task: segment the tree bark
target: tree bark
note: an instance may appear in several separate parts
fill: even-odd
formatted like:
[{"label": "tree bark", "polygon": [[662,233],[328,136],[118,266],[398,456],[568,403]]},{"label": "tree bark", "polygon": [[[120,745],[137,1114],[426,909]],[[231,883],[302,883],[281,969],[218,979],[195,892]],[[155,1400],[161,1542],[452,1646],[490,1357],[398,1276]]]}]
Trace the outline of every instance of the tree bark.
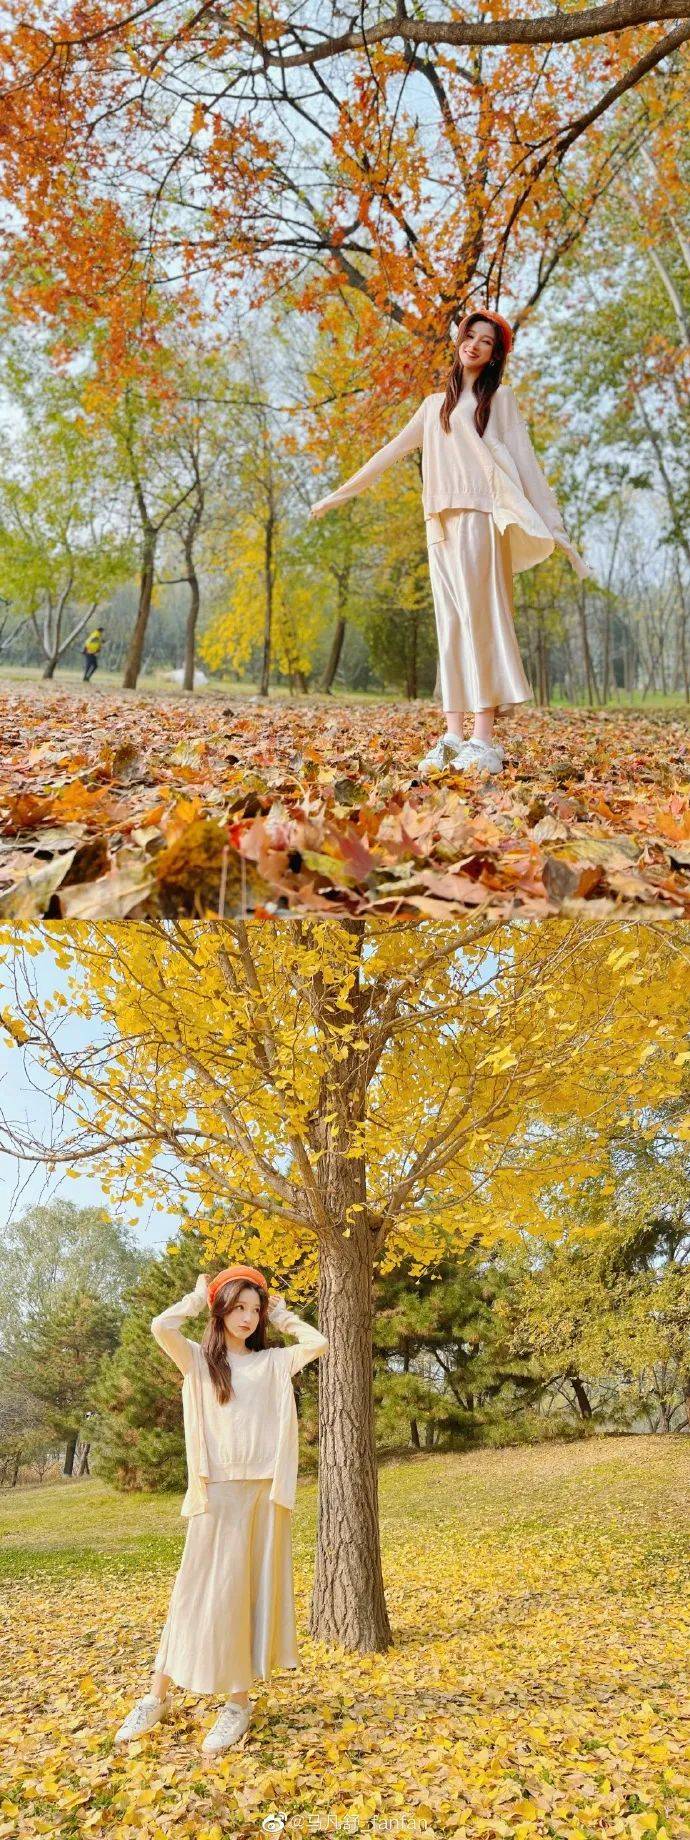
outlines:
[{"label": "tree bark", "polygon": [[136,620],[132,634],[123,679],[123,687],[135,688],[137,684],[142,662],[144,642],[150,614],[154,581],[154,570],[157,533],[151,529],[145,535],[142,559],[139,601]]},{"label": "tree bark", "polygon": [[[319,1268],[319,1324],[330,1345],[319,1361],[319,1487],[316,1561],[309,1625],[310,1634],[323,1640],[336,1640],[347,1649],[362,1652],[386,1650],[393,1642],[385,1601],[379,1534],[378,1485],[374,1424],[372,1337],[372,1262],[366,1226],[353,1227],[348,1241],[337,1230],[321,1241]],[[340,1219],[352,1198],[346,1189],[356,1187],[344,1177],[340,1200]],[[360,1169],[356,1158],[343,1169]]]},{"label": "tree bark", "polygon": [[328,660],[322,677],[321,688],[324,692],[330,694],[339,665],[343,646],[347,623],[345,616],[338,613],[335,626]]},{"label": "tree bark", "polygon": [[76,1435],[67,1439],[63,1469],[63,1475],[72,1477],[74,1469],[74,1462],[77,1444],[77,1438]]},{"label": "tree bark", "polygon": [[80,1454],[76,1472],[78,1479],[90,1474],[89,1464],[88,1460],[90,1448],[90,1443],[86,1442]]},{"label": "tree bark", "polygon": [[185,643],[185,661],[183,687],[187,692],[194,692],[194,676],[196,632],[200,606],[200,588],[193,557],[193,535],[185,540],[185,557],[187,576],[190,588],[190,606],[187,617]]},{"label": "tree bark", "polygon": [[269,505],[265,528],[264,551],[265,606],[264,617],[264,633],[260,692],[261,696],[268,696],[269,690],[272,644],[274,571],[274,550],[275,517],[272,484],[269,484]]},{"label": "tree bark", "polygon": [[573,1390],[581,1417],[588,1420],[592,1418],[592,1407],[583,1383],[580,1377],[571,1375],[570,1379]]}]

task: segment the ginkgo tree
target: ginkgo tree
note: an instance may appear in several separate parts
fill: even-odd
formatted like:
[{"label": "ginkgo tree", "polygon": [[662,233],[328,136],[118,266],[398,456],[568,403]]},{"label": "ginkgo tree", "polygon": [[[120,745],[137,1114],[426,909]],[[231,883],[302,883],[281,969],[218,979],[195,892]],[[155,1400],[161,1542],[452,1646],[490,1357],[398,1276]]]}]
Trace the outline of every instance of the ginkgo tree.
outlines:
[{"label": "ginkgo tree", "polygon": [[[385,1600],[379,1539],[372,1383],[372,1278],[406,1257],[412,1274],[477,1240],[508,1245],[549,1227],[539,1196],[556,1174],[566,1209],[603,1154],[613,1118],[640,1115],[659,1091],[682,1093],[687,1079],[687,1029],[690,1016],[690,932],[614,921],[497,926],[485,917],[460,925],[309,919],[263,922],[95,925],[3,935],[8,997],[2,1015],[3,1030],[53,1093],[55,1127],[49,1138],[4,1117],[0,1147],[49,1165],[98,1170],[105,1192],[134,1206],[176,1196],[208,1240],[208,1265],[237,1257],[261,1264],[294,1301],[316,1288],[319,1321],[329,1345],[319,1367],[319,1494],[317,1552],[310,1625],[313,1635],[363,1651],[386,1648],[392,1638]],[[43,997],[34,977],[34,954],[52,953],[62,975],[54,997]],[[65,1025],[78,1018],[76,1046]]]}]

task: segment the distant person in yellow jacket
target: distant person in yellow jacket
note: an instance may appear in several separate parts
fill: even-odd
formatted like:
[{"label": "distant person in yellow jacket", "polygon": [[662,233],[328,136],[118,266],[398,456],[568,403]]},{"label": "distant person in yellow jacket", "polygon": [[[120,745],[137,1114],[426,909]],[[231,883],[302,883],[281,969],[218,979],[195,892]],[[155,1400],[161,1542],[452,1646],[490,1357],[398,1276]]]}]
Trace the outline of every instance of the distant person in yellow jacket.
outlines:
[{"label": "distant person in yellow jacket", "polygon": [[84,668],[83,681],[87,682],[96,671],[98,664],[98,657],[101,647],[104,629],[99,626],[94,629],[87,639],[83,648],[83,654],[85,663]]}]

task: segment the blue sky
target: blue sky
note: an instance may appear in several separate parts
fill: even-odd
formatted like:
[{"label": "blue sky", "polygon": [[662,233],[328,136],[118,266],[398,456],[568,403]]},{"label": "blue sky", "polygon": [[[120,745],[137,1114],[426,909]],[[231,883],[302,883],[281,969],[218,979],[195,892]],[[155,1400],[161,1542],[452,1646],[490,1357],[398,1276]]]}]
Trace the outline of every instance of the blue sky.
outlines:
[{"label": "blue sky", "polygon": [[[126,1221],[139,1244],[147,1248],[164,1247],[178,1225],[176,1214],[157,1212],[145,1205],[135,1216],[131,1206],[119,1208],[103,1194],[99,1179],[82,1166],[73,1179],[60,1169],[50,1172],[42,1165],[35,1166],[0,1151],[0,1221],[22,1213],[32,1203],[46,1204],[59,1194],[81,1205],[103,1205]],[[51,1082],[33,1057],[25,1067],[25,1055],[0,1035],[0,1111],[7,1124],[14,1122],[30,1126],[33,1135],[44,1134],[49,1141],[52,1115]],[[47,997],[60,988],[68,995],[67,973],[57,968],[49,948],[31,960],[32,978],[39,997]],[[90,1037],[92,1026],[81,1017],[71,1017],[66,1011],[59,1036],[65,1049],[77,1047]],[[10,963],[0,964],[0,1007],[13,1008],[12,971]]]}]

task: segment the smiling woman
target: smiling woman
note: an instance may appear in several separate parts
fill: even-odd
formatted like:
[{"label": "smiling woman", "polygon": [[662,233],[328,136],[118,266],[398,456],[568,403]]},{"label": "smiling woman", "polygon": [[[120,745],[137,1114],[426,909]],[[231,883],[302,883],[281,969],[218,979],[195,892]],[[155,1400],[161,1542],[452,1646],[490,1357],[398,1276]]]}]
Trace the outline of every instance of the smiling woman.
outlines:
[{"label": "smiling woman", "polygon": [[[313,505],[310,516],[317,518],[368,488],[398,459],[421,447],[424,509],[446,732],[420,763],[420,773],[477,764],[496,774],[503,769],[504,749],[491,745],[495,715],[512,709],[533,696],[522,666],[514,624],[513,575],[547,558],[558,544],[581,579],[588,571],[567,536],[556,497],[541,470],[511,388],[500,380],[512,341],[512,329],[500,314],[477,311],[463,317],[445,390],[428,394],[404,428],[336,489]],[[462,716],[465,711],[475,712],[473,738],[462,743]]]},{"label": "smiling woman", "polygon": [[[291,1378],[307,1363],[327,1350],[326,1338],[290,1311],[256,1268],[234,1264],[210,1281],[201,1273],[194,1291],[151,1321],[152,1334],[184,1374],[182,1394],[189,1484],[181,1512],[189,1523],[181,1567],[175,1580],[168,1617],[158,1646],[150,1692],[137,1702],[115,1736],[118,1744],[139,1738],[166,1715],[170,1682],[192,1692],[227,1694],[227,1701],[201,1749],[215,1755],[240,1740],[251,1719],[248,1689],[255,1678],[270,1679],[273,1669],[299,1667],[293,1586],[290,1514],[294,1506],[299,1432]],[[182,1333],[180,1324],[207,1306],[211,1314],[200,1346]],[[297,1346],[276,1349],[266,1345],[266,1321],[297,1338]]]}]

